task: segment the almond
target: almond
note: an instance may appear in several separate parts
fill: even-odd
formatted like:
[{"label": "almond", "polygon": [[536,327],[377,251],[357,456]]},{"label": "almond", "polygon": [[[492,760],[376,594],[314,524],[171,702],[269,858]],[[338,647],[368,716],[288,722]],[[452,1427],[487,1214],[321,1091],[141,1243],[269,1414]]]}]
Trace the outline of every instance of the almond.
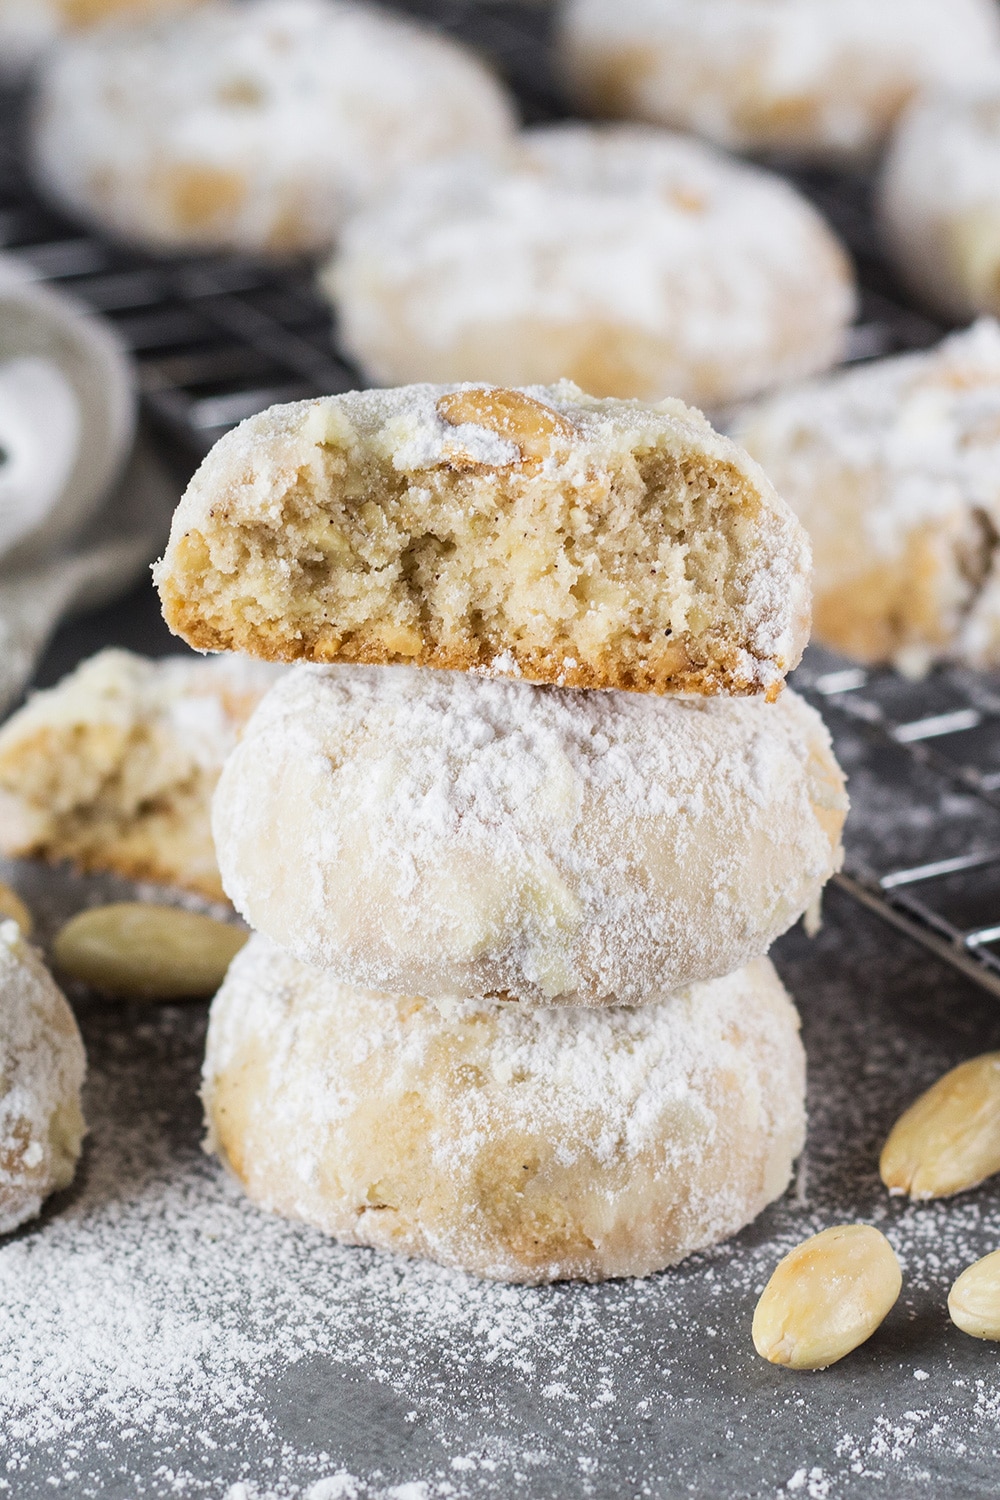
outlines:
[{"label": "almond", "polygon": [[[519,450],[522,462],[543,462],[558,446],[564,446],[577,436],[576,428],[562,415],[542,402],[520,391],[501,387],[473,387],[452,392],[441,397],[437,403],[437,412],[452,427],[468,424],[481,427],[514,444]],[[481,461],[457,447],[449,452],[449,463],[456,467],[481,465]]]},{"label": "almond", "polygon": [[882,1322],[898,1298],[902,1282],[899,1264],[885,1236],[872,1226],[857,1224],[832,1227],[803,1242],[780,1261],[757,1304],[751,1330],[756,1351],[770,1362],[795,1369],[820,1370],[836,1362],[867,1340]]},{"label": "almond", "polygon": [[244,930],[201,914],[167,906],[139,903],[117,903],[80,912],[61,929],[54,946],[54,960],[61,973],[97,989],[121,997],[169,1000],[210,996],[218,989],[232,959],[249,937]]},{"label": "almond", "polygon": [[1000,1170],[1000,1051],[977,1056],[949,1071],[907,1109],[891,1130],[880,1157],[880,1172],[884,1185],[895,1195],[908,1194],[912,1199],[923,1200],[949,1196],[973,1187]]},{"label": "almond", "polygon": [[1000,1251],[995,1251],[971,1265],[955,1281],[948,1298],[948,1309],[952,1320],[961,1330],[974,1337],[987,1340],[1000,1340]]}]

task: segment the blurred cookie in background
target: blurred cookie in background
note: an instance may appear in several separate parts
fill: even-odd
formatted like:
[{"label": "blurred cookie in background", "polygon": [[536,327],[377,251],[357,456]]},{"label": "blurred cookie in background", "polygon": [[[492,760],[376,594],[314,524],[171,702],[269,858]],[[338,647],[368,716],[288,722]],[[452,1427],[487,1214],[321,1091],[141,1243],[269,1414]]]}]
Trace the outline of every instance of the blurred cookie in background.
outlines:
[{"label": "blurred cookie in background", "polygon": [[777,395],[744,413],[736,432],[805,525],[812,542],[815,569],[814,639],[866,662],[891,662],[914,675],[943,659],[988,669],[1000,664],[1000,323],[984,320],[930,351],[877,361]]},{"label": "blurred cookie in background", "polygon": [[204,0],[0,0],[0,78],[15,78],[26,69],[54,43],[64,36],[118,21],[141,21],[165,14],[191,8]]},{"label": "blurred cookie in background", "polygon": [[921,87],[973,77],[989,57],[1000,58],[1000,11],[993,0],[615,0],[565,0],[558,42],[571,91],[586,108],[606,115],[647,120],[684,128],[741,152],[779,152],[803,160],[859,161],[875,154],[901,108]]},{"label": "blurred cookie in background", "polygon": [[467,153],[412,174],[350,224],[322,282],[338,309],[341,341],[373,382],[486,380],[508,385],[547,384],[565,376],[597,395],[657,399],[669,395],[712,409],[828,367],[841,358],[856,302],[848,256],[818,213],[787,183],[688,137],[648,128],[573,124],[532,129],[491,162]]},{"label": "blurred cookie in background", "polygon": [[488,151],[502,145],[515,125],[514,105],[487,66],[451,40],[381,11],[344,0],[218,0],[153,26],[84,35],[60,47],[40,75],[30,145],[40,188],[64,208],[115,236],[161,250],[226,249],[268,254],[310,252],[330,247],[348,216],[395,177],[428,158],[466,146]]},{"label": "blurred cookie in background", "polygon": [[902,276],[921,299],[946,316],[964,320],[978,312],[1000,313],[1000,67],[991,81],[976,87],[920,98],[904,113],[887,156],[878,189],[877,205],[884,243]]}]

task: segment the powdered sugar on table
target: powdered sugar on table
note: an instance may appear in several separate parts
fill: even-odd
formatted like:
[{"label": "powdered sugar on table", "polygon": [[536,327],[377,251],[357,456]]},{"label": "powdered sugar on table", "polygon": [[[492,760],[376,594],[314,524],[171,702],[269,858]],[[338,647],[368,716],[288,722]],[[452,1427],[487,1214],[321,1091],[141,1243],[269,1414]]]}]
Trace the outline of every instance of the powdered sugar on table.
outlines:
[{"label": "powdered sugar on table", "polygon": [[[885,939],[884,929],[834,899],[818,941],[792,935],[779,946],[779,967],[802,1004],[811,1068],[812,1134],[797,1190],[736,1241],[649,1281],[525,1290],[475,1282],[464,1275],[337,1244],[252,1209],[200,1149],[201,1113],[195,1097],[203,1033],[201,1009],[79,1006],[91,1064],[86,1104],[91,1133],[78,1182],[36,1222],[0,1245],[0,1495],[209,1495],[230,1500],[432,1500],[487,1496],[649,1495],[854,1497],[925,1494],[990,1495],[1000,1407],[995,1351],[949,1326],[944,1297],[956,1272],[1000,1241],[1000,1192],[993,1188],[950,1203],[913,1208],[887,1199],[876,1180],[876,1150],[898,1110],[948,1065],[997,1042],[995,1003]],[[748,1339],[753,1304],[777,1257],[809,1232],[856,1217],[884,1228],[905,1265],[904,1297],[873,1343],[821,1377],[792,1375],[759,1362]],[[30,875],[21,886],[41,910],[43,933],[65,908],[123,888],[44,874],[48,912]]]}]

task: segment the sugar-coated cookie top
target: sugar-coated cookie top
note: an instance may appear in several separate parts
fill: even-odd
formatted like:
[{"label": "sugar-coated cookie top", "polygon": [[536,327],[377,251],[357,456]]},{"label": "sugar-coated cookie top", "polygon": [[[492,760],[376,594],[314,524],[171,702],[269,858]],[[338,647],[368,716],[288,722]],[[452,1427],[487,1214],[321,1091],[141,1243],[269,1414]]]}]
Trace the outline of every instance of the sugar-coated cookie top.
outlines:
[{"label": "sugar-coated cookie top", "polygon": [[193,7],[205,0],[0,0],[0,76],[14,74],[27,66],[54,41],[65,34],[122,21],[145,20],[158,15]]},{"label": "sugar-coated cookie top", "polygon": [[860,515],[867,544],[884,557],[900,553],[911,530],[961,508],[980,507],[1000,525],[1000,322],[985,318],[928,351],[873,362],[787,391],[745,411],[738,429],[743,439],[771,471],[809,526],[811,505],[826,503],[818,498],[819,485],[832,473],[879,475],[878,504],[868,504]]},{"label": "sugar-coated cookie top", "polygon": [[885,169],[886,175],[903,174],[906,194],[915,209],[932,215],[981,204],[993,205],[995,219],[1000,219],[1000,58],[987,78],[962,81],[961,86],[937,90],[917,97],[902,117]]},{"label": "sugar-coated cookie top", "polygon": [[571,0],[573,19],[581,25],[598,26],[611,37],[637,36],[653,44],[674,34],[697,35],[722,49],[723,55],[737,56],[752,41],[755,62],[763,66],[762,84],[790,89],[821,82],[848,51],[862,64],[872,53],[895,58],[902,67],[913,57],[922,57],[938,76],[963,77],[984,46],[1000,46],[1000,23],[987,0],[821,0],[616,0]]},{"label": "sugar-coated cookie top", "polygon": [[[237,494],[238,510],[249,516],[267,516],[272,485],[290,462],[307,462],[310,449],[330,447],[354,451],[390,462],[395,471],[416,476],[423,470],[465,462],[486,467],[512,466],[530,457],[548,477],[583,480],[591,466],[620,464],[636,452],[659,448],[727,466],[759,493],[767,507],[787,515],[787,511],[760,467],[729,438],[715,431],[701,412],[673,398],[656,403],[590,397],[570,381],[553,386],[509,389],[473,383],[437,386],[426,384],[356,391],[278,406],[247,420],[219,440],[197,474],[175,514],[174,531],[209,518],[214,490],[231,477],[247,475]],[[442,399],[464,392],[487,397],[478,407],[488,406],[491,393],[496,393],[496,409],[477,420],[458,420],[460,406],[448,420],[442,412]]]},{"label": "sugar-coated cookie top", "polygon": [[[541,322],[609,318],[677,341],[691,361],[717,358],[728,348],[738,361],[744,348],[767,341],[783,302],[802,283],[831,308],[830,322],[849,323],[855,298],[848,260],[818,213],[783,179],[727,157],[711,146],[678,134],[651,128],[570,124],[529,130],[490,163],[471,155],[425,166],[347,228],[343,256],[371,266],[389,287],[416,284],[421,296],[406,306],[409,321],[432,347],[478,322],[531,315]],[[328,278],[335,296],[339,280],[335,265]]]}]

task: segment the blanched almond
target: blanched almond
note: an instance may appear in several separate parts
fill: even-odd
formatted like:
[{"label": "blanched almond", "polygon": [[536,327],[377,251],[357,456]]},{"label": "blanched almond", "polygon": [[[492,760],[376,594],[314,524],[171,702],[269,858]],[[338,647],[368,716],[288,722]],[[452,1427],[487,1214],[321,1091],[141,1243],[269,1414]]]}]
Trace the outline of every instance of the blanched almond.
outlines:
[{"label": "blanched almond", "polygon": [[894,1126],[880,1155],[880,1173],[884,1184],[892,1194],[908,1194],[912,1199],[923,1200],[948,1196],[974,1187],[1000,1169],[1000,1051],[977,1056],[949,1071],[908,1108]]},{"label": "blanched almond", "polygon": [[233,957],[246,942],[247,932],[207,916],[172,907],[138,903],[119,903],[80,912],[61,929],[54,946],[55,965],[62,973],[104,992],[125,997],[169,1000],[210,996],[217,990]]},{"label": "blanched almond", "polygon": [[[470,424],[484,428],[512,443],[519,449],[522,460],[542,461],[550,455],[558,439],[570,440],[576,436],[576,429],[566,418],[552,408],[520,391],[501,387],[476,387],[446,394],[437,401],[437,412],[451,426]],[[459,465],[464,461],[461,452],[457,449],[448,455],[450,464]],[[479,461],[467,454],[465,461],[478,467]]]},{"label": "blanched almond", "polygon": [[885,1318],[899,1296],[902,1281],[899,1263],[886,1238],[874,1227],[857,1224],[832,1227],[803,1242],[780,1261],[756,1306],[751,1334],[758,1353],[771,1362],[795,1369],[823,1369],[839,1360],[869,1338]]},{"label": "blanched almond", "polygon": [[949,1315],[958,1328],[974,1337],[987,1340],[1000,1340],[1000,1251],[995,1251],[971,1265],[955,1281],[948,1298]]}]

